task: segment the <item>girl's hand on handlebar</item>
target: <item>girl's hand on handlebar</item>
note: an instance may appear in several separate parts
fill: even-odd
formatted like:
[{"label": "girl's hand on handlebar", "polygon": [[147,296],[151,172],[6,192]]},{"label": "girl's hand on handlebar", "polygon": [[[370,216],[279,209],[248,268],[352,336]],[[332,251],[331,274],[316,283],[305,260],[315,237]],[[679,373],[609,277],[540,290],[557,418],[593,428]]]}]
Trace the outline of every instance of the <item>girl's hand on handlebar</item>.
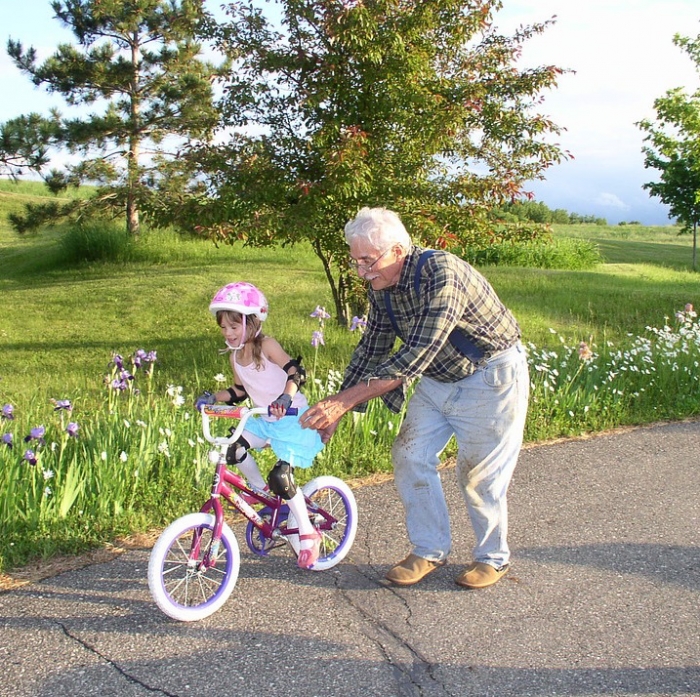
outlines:
[{"label": "girl's hand on handlebar", "polygon": [[196,411],[200,411],[205,406],[209,406],[215,404],[216,400],[213,394],[207,391],[195,399],[195,407]]},{"label": "girl's hand on handlebar", "polygon": [[292,398],[289,394],[283,393],[269,405],[269,414],[278,418],[282,417],[286,414],[292,403]]}]

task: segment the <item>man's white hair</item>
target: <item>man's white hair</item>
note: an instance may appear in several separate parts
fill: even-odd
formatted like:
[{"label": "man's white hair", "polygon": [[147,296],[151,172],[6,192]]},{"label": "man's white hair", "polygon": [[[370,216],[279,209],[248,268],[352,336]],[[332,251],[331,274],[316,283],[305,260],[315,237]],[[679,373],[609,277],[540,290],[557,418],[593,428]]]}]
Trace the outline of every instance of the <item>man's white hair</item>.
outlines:
[{"label": "man's white hair", "polygon": [[347,244],[350,245],[354,239],[365,239],[376,249],[387,249],[397,244],[406,251],[410,250],[412,242],[410,237],[399,217],[395,212],[381,207],[375,208],[363,207],[354,218],[345,225],[344,231]]}]

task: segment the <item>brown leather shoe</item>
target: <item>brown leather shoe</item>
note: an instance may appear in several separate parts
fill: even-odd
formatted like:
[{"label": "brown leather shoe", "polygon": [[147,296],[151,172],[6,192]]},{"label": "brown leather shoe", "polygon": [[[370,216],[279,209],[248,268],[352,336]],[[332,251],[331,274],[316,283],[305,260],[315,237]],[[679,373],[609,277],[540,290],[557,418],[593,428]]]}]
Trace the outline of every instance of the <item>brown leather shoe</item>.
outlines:
[{"label": "brown leather shoe", "polygon": [[508,572],[509,566],[508,564],[498,568],[486,563],[478,562],[473,562],[463,573],[456,577],[455,582],[459,585],[469,588],[476,589],[484,588],[493,585],[503,576]]},{"label": "brown leather shoe", "polygon": [[397,585],[404,586],[412,585],[417,583],[434,570],[446,564],[446,560],[438,561],[432,561],[418,556],[414,554],[410,555],[393,567],[386,573],[385,578]]}]

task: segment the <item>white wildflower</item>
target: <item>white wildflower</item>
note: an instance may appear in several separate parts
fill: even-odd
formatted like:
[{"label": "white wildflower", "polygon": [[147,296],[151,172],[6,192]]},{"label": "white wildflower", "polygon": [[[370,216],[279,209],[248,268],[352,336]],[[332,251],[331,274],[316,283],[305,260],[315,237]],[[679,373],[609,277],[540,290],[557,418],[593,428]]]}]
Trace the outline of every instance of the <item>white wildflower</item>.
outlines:
[{"label": "white wildflower", "polygon": [[166,390],[168,396],[173,397],[173,398],[182,393],[184,387],[180,386],[176,386],[169,383]]}]

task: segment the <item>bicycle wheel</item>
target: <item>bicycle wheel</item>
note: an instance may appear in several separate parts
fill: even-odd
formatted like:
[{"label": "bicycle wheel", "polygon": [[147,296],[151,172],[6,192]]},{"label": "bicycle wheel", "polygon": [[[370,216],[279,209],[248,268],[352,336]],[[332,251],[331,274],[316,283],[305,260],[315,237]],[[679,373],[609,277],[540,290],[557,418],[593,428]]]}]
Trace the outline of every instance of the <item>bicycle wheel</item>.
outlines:
[{"label": "bicycle wheel", "polygon": [[148,574],[149,589],[158,607],[168,616],[179,621],[195,621],[205,618],[221,608],[232,592],[237,580],[240,568],[240,555],[238,543],[232,529],[224,522],[220,545],[216,554],[216,565],[202,569],[202,561],[211,548],[215,516],[205,513],[192,513],[177,519],[161,534],[150,555]]},{"label": "bicycle wheel", "polygon": [[[324,517],[322,512],[316,512],[309,508],[309,514],[313,524],[322,534],[320,556],[310,570],[321,571],[334,567],[349,553],[355,538],[358,523],[356,502],[352,491],[346,483],[336,477],[328,476],[319,476],[303,486],[304,494],[326,513],[333,517],[335,522],[331,523]],[[298,526],[291,512],[288,519],[288,527],[292,528]]]}]

